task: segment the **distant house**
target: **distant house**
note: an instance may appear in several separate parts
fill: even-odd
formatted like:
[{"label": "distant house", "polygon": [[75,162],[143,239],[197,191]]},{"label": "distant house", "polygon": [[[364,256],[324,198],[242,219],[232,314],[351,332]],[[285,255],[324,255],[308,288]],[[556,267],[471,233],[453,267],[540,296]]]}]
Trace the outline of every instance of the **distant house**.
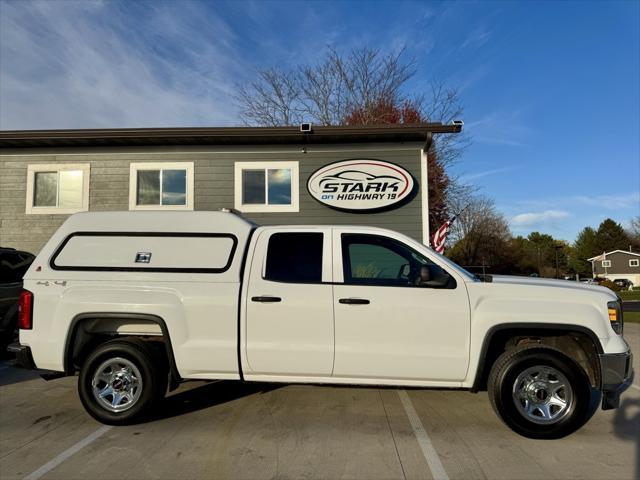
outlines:
[{"label": "distant house", "polygon": [[640,286],[640,253],[636,253],[622,250],[614,250],[616,251],[607,252],[595,257],[588,259],[592,264],[592,270],[595,277],[606,278],[612,280],[624,278],[629,280],[636,286]]}]

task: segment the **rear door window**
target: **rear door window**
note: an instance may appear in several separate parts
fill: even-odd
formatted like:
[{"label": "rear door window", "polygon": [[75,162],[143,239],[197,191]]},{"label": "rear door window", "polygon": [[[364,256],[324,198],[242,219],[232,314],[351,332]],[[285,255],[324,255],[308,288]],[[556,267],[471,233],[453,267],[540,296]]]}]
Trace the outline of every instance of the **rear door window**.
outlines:
[{"label": "rear door window", "polygon": [[273,234],[269,239],[265,275],[266,280],[291,283],[322,283],[323,232],[288,232]]}]

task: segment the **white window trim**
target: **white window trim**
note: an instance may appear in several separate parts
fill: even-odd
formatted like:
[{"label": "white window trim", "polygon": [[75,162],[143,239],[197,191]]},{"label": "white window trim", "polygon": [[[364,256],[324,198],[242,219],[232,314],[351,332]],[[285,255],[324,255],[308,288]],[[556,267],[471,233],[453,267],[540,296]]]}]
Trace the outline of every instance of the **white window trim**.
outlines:
[{"label": "white window trim", "polygon": [[[239,211],[244,212],[299,212],[299,163],[296,161],[276,161],[274,162],[266,161],[260,162],[235,162],[234,179],[234,195],[235,203],[234,208]],[[263,204],[257,205],[253,204],[249,205],[242,204],[242,170],[252,170],[269,169],[291,169],[291,205],[273,205]],[[265,182],[265,187],[267,190],[268,186]]]},{"label": "white window trim", "polygon": [[[194,210],[194,162],[133,162],[130,164],[129,199],[129,210],[134,211],[172,210],[187,211]],[[137,205],[137,172],[140,170],[186,170],[186,205]]]},{"label": "white window trim", "polygon": [[640,259],[630,259],[629,262],[629,266],[632,267],[639,267],[640,265]]},{"label": "white window trim", "polygon": [[603,260],[602,263],[602,267],[605,268],[610,268],[611,266],[611,260]]},{"label": "white window trim", "polygon": [[[59,163],[55,164],[28,164],[27,169],[26,208],[25,214],[70,214],[87,211],[89,210],[89,194],[90,172],[90,164],[72,164]],[[83,175],[82,198],[82,205],[78,208],[67,208],[55,206],[34,206],[35,173],[40,172],[55,172],[68,171],[71,170],[81,170]]]}]

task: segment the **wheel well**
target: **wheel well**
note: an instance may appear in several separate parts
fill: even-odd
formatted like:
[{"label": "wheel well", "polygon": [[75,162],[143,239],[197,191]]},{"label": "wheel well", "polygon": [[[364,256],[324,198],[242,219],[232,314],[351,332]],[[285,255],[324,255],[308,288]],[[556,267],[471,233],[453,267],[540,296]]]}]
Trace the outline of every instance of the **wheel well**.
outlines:
[{"label": "wheel well", "polygon": [[170,370],[170,389],[176,388],[178,383],[181,379],[178,373],[168,332],[166,325],[161,318],[153,315],[135,314],[100,313],[78,315],[72,320],[65,347],[64,367],[66,374],[72,375],[80,369],[87,356],[101,344],[115,338],[137,338],[155,346],[160,353],[166,357]]},{"label": "wheel well", "polygon": [[593,387],[600,388],[601,376],[598,354],[600,350],[599,341],[585,331],[576,329],[538,328],[533,328],[502,328],[488,333],[482,350],[475,381],[471,390],[475,392],[482,390],[486,390],[488,377],[493,365],[500,355],[510,349],[523,345],[538,345],[549,346],[561,351],[581,366],[588,376]]}]

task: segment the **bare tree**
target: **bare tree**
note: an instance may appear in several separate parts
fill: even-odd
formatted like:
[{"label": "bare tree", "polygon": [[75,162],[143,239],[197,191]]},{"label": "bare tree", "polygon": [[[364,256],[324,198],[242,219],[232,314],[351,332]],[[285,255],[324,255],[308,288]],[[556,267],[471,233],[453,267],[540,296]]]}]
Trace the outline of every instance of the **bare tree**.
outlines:
[{"label": "bare tree", "polygon": [[[450,123],[454,120],[462,118],[464,110],[459,97],[458,91],[454,88],[446,87],[441,81],[433,80],[428,87],[428,94],[419,96],[416,101],[420,106],[423,118],[433,121],[439,121],[446,124]],[[470,137],[466,134],[458,135],[443,135],[438,137],[434,145],[438,155],[444,167],[448,167],[459,158],[470,143]],[[452,179],[452,183],[456,183]]]},{"label": "bare tree", "polygon": [[249,87],[244,87],[239,90],[238,100],[243,106],[242,117],[245,124],[254,124],[267,126],[292,125],[300,119],[300,101],[301,93],[296,75],[289,72],[280,72],[274,69],[259,71],[258,80],[251,83]]},{"label": "bare tree", "polygon": [[632,218],[629,223],[629,227],[626,232],[631,242],[631,247],[636,253],[640,252],[640,216],[635,216],[637,217]]},{"label": "bare tree", "polygon": [[403,53],[382,55],[378,50],[367,48],[354,50],[344,57],[331,48],[323,60],[316,65],[304,65],[292,70],[282,71],[271,69],[260,71],[256,80],[240,88],[238,98],[243,122],[248,125],[281,126],[310,122],[320,125],[341,125],[352,110],[369,108],[382,100],[396,103],[405,100],[401,90],[404,85],[414,74],[414,61],[403,61]]},{"label": "bare tree", "polygon": [[492,199],[474,194],[472,190],[463,188],[450,198],[450,209],[461,213],[452,226],[448,242],[452,245],[448,255],[461,265],[470,266],[489,265],[492,271],[498,271],[508,263],[510,250],[509,243],[511,236],[507,221],[496,209]]},{"label": "bare tree", "polygon": [[[456,89],[446,87],[442,82],[432,81],[416,92],[407,92],[407,83],[415,74],[415,61],[406,59],[403,51],[385,54],[376,49],[364,47],[343,55],[331,48],[318,64],[301,66],[290,70],[271,69],[260,71],[256,79],[240,88],[237,97],[244,125],[273,126],[288,126],[308,122],[319,125],[343,125],[347,124],[370,125],[396,123],[450,122],[463,116],[463,109]],[[429,153],[430,202],[432,206],[431,227],[436,228],[448,217],[447,204],[448,189],[456,183],[447,176],[446,170],[462,153],[469,143],[469,137],[465,134],[437,136]]]}]

